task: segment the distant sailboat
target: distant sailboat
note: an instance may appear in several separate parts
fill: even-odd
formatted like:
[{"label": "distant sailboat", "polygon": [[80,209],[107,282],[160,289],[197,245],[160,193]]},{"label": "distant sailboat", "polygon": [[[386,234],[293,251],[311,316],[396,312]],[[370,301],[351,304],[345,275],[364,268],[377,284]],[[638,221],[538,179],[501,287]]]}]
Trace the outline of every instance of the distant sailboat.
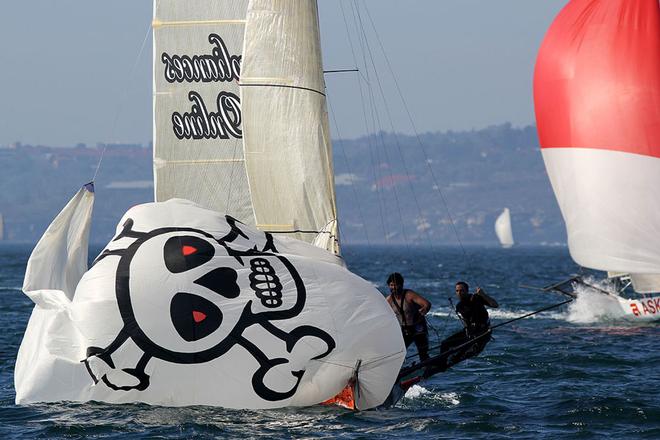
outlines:
[{"label": "distant sailboat", "polygon": [[211,405],[235,408],[266,408],[313,405],[330,399],[350,386],[354,409],[367,409],[382,404],[396,380],[406,353],[399,325],[382,295],[371,284],[348,271],[339,255],[339,239],[316,0],[285,2],[274,0],[196,1],[158,0],[154,1],[154,170],[156,203],[134,206],[121,218],[116,235],[87,270],[87,248],[94,195],[91,183],[80,190],[52,223],[29,258],[23,290],[36,304],[19,351],[15,372],[16,402],[68,401],[141,402],[166,406]]},{"label": "distant sailboat", "polygon": [[[607,272],[619,277],[626,273],[636,294],[660,293],[660,207],[657,196],[660,183],[660,8],[658,0],[572,0],[562,10],[550,28],[540,49],[535,71],[534,90],[537,125],[544,161],[566,225],[570,255],[579,265]],[[638,295],[632,300],[614,296],[626,315],[643,320],[660,318],[660,295]]]},{"label": "distant sailboat", "polygon": [[511,220],[510,211],[508,208],[504,208],[503,212],[499,215],[494,224],[495,232],[502,247],[505,248],[509,248],[513,246],[514,242],[511,225]]}]

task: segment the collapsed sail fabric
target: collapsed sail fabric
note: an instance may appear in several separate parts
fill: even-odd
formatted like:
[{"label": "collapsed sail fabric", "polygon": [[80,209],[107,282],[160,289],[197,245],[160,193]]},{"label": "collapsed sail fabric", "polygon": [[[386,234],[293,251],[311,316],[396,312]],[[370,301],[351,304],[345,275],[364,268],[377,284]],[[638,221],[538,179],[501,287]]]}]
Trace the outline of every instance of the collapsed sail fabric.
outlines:
[{"label": "collapsed sail fabric", "polygon": [[660,8],[658,0],[571,0],[560,13],[548,31],[540,49],[535,70],[534,93],[537,124],[544,161],[566,225],[571,256],[578,264],[595,269],[635,274],[660,274],[660,200],[657,195],[660,184]]},{"label": "collapsed sail fabric", "polygon": [[43,251],[86,248],[89,214],[88,196],[84,194],[70,203],[49,229],[30,259],[24,289],[36,304],[20,348],[15,371],[16,403],[66,401],[142,402],[166,406],[213,405],[234,408],[265,408],[312,405],[333,397],[345,387],[359,363],[357,406],[360,410],[377,406],[386,399],[406,354],[399,326],[383,296],[369,283],[349,272],[334,254],[298,240],[275,237],[181,198],[132,207],[121,219],[115,236],[86,272],[84,252]]},{"label": "collapsed sail fabric", "polygon": [[501,214],[497,218],[494,226],[496,234],[500,243],[502,247],[508,248],[513,246],[514,242],[511,225],[510,210],[506,207]]},{"label": "collapsed sail fabric", "polygon": [[245,167],[243,149],[243,133],[240,103],[239,79],[248,0],[155,0],[153,28],[154,54],[153,62],[154,166],[155,200],[162,201],[178,197],[191,200],[205,207],[229,214],[247,224],[255,224]]},{"label": "collapsed sail fabric", "polygon": [[292,1],[252,0],[248,8],[241,80],[241,92],[246,163],[257,227],[265,231],[290,232],[293,237],[323,246],[338,254],[338,233],[331,145],[327,114],[316,1],[310,0]]}]

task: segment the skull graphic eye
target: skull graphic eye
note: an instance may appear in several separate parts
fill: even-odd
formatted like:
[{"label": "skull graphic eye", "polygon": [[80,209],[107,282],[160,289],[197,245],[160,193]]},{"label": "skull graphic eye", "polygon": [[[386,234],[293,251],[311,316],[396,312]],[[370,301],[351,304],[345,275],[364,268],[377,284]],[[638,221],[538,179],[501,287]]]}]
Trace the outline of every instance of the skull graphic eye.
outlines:
[{"label": "skull graphic eye", "polygon": [[238,274],[234,269],[226,267],[222,267],[220,268],[216,268],[195,281],[194,283],[207,288],[218,294],[228,298],[235,298],[239,296],[240,292],[240,288],[237,282]]},{"label": "skull graphic eye", "polygon": [[192,236],[181,236],[179,237],[172,237],[165,242],[164,251],[164,256],[165,264],[168,270],[173,273],[180,273],[197,267],[208,262],[213,258],[215,251],[213,246],[206,241],[200,238]]},{"label": "skull graphic eye", "polygon": [[170,306],[170,316],[176,330],[182,338],[188,342],[196,341],[209,335],[219,328],[223,318],[222,313],[216,305],[204,298],[197,295],[179,292],[172,299]]}]

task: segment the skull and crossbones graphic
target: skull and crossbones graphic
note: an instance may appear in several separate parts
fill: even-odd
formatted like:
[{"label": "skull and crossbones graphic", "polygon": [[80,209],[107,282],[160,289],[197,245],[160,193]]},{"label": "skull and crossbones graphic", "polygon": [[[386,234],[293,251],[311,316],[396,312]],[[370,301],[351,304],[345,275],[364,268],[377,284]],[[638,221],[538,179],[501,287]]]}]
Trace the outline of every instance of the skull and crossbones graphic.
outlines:
[{"label": "skull and crossbones graphic", "polygon": [[[283,400],[294,395],[303,376],[304,369],[289,371],[294,376],[292,388],[284,391],[272,389],[264,379],[272,368],[289,362],[287,356],[303,338],[321,341],[325,349],[311,359],[322,359],[334,350],[336,343],[328,333],[316,326],[302,325],[287,331],[275,324],[297,317],[304,309],[306,300],[306,285],[291,261],[278,253],[271,234],[261,233],[257,240],[245,233],[239,221],[226,215],[229,233],[217,238],[201,229],[182,227],[164,227],[145,232],[134,230],[134,220],[128,218],[114,241],[130,239],[130,246],[104,250],[94,262],[118,256],[115,284],[116,299],[123,326],[111,344],[101,347],[91,346],[86,349],[86,357],[82,361],[95,384],[102,383],[114,391],[147,390],[152,379],[145,369],[153,358],[177,364],[197,364],[209,362],[221,357],[234,347],[243,347],[256,361],[258,365],[250,380],[257,396],[269,401]],[[284,343],[287,352],[279,356],[270,356],[244,333],[255,325]],[[143,354],[135,364],[121,369],[115,352],[131,340]],[[120,371],[134,379],[130,384],[117,383],[105,372]],[[169,310],[169,316],[153,316],[155,310]],[[144,277],[145,272],[162,276]]]}]

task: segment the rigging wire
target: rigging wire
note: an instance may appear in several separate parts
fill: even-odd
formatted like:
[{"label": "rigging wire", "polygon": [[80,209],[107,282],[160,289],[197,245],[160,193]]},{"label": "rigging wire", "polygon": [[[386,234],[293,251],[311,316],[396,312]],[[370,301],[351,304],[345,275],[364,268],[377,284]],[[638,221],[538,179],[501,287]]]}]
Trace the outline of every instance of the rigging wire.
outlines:
[{"label": "rigging wire", "polygon": [[[472,344],[479,339],[487,335],[492,333],[492,331],[498,328],[512,323],[538,314],[567,304],[573,302],[573,298],[527,313],[523,315],[497,324],[492,326],[482,333],[469,339],[469,340],[464,343],[436,356],[428,360],[420,362],[417,366],[423,366],[429,364],[429,361],[435,359],[442,357],[447,357]],[[407,359],[418,357],[419,353],[416,353],[405,358]],[[433,347],[429,347],[429,351],[433,349],[441,348],[441,344]]]},{"label": "rigging wire", "polygon": [[439,184],[425,148],[414,122],[412,116],[393,69],[376,28],[366,3],[364,5],[366,13],[384,57],[389,70],[391,74],[397,91],[405,110],[417,141],[425,158],[425,162],[429,170],[435,188],[441,199],[443,205],[449,218],[452,229],[469,268],[472,262],[470,255],[466,251],[456,227],[456,223],[449,209],[448,204]]},{"label": "rigging wire", "polygon": [[[404,170],[405,175],[409,177],[407,181],[415,205],[419,215],[418,219],[423,220],[425,216],[420,204],[410,177],[412,175],[406,162],[405,156],[403,152],[390,110],[380,76],[376,74],[376,80],[380,94],[395,142]],[[374,56],[370,46],[367,43],[371,64],[375,72],[377,72]],[[424,228],[422,228],[421,232],[428,237],[430,243],[432,243],[431,238]],[[381,129],[380,134],[381,140],[383,136]],[[386,148],[383,139],[383,148]]]},{"label": "rigging wire", "polygon": [[[368,70],[365,65],[366,77],[358,67],[358,88],[360,95],[361,110],[366,131],[370,133],[370,126],[365,103],[365,94],[362,85],[363,80],[368,87],[369,85]],[[389,243],[389,236],[388,229],[386,225],[383,210],[384,203],[382,199],[383,197],[379,186],[375,183],[374,188],[377,195],[379,213],[379,217],[384,236],[386,242]],[[340,6],[347,33],[349,44],[354,63],[359,67],[358,59],[351,35],[351,32],[343,5],[343,1],[339,1]],[[376,183],[379,181],[376,164],[375,163],[371,136],[367,135],[365,138],[367,143],[373,176]],[[355,16],[353,21],[356,23]],[[354,11],[352,11],[354,16]]]},{"label": "rigging wire", "polygon": [[[113,139],[115,137],[115,133],[120,116],[128,94],[128,86],[132,81],[137,69],[138,64],[141,59],[147,42],[152,30],[152,25],[150,22],[138,53],[135,59],[132,67],[126,80],[125,81],[123,91],[119,101],[115,115],[111,127],[109,139]],[[95,181],[101,166],[108,144],[105,143],[101,152],[93,177],[91,181]]]},{"label": "rigging wire", "polygon": [[[447,200],[434,170],[424,144],[418,131],[409,108],[375,25],[368,7],[363,3],[366,14],[391,76],[417,142],[424,157],[433,185],[434,192],[438,195],[448,217],[451,228],[466,263],[466,271],[473,266],[473,256],[468,253],[464,245],[457,227],[456,221],[450,210]],[[371,116],[374,128],[381,125],[369,73],[371,67],[374,71],[374,75],[380,94],[380,98],[385,106],[385,110],[406,177],[411,175],[396,130],[374,59],[373,51],[371,50],[360,11],[360,6],[357,0],[352,5],[356,26],[359,30],[359,39],[369,94],[369,101],[371,108]],[[393,187],[393,194],[399,214],[406,247],[410,245],[405,230],[405,225],[399,202],[399,197],[395,187]],[[412,182],[407,180],[421,222],[426,219]],[[381,127],[378,134],[387,162],[391,164]],[[432,249],[437,257],[437,247],[430,238],[430,233],[423,228],[419,231],[427,236]],[[451,310],[444,321],[443,332],[446,330],[447,324],[452,312]],[[340,2],[347,29],[348,28],[342,2]],[[364,93],[360,87],[360,92],[362,98],[364,114]],[[429,323],[429,325],[439,338],[437,329]],[[351,43],[351,48],[355,60],[355,52]],[[376,167],[373,175],[377,177]],[[380,211],[382,217],[382,209],[379,204]],[[381,216],[381,221],[384,225],[384,220]],[[364,78],[363,74],[357,79]],[[367,59],[368,52],[370,64]],[[381,197],[379,193],[379,201]]]},{"label": "rigging wire", "polygon": [[358,202],[358,198],[356,189],[354,183],[353,177],[354,175],[351,171],[345,148],[344,142],[339,130],[339,126],[336,119],[336,115],[330,100],[329,96],[326,96],[326,99],[339,141],[338,141],[341,147],[342,155],[346,164],[347,169],[349,173],[350,185],[356,202],[358,206],[358,210],[363,228],[367,244],[371,245],[369,237],[365,219],[362,208],[362,204]]},{"label": "rigging wire", "polygon": [[[369,71],[369,58],[371,61],[371,66],[377,82],[380,83],[378,72],[372,56],[369,40],[365,31],[362,18],[360,13],[359,4],[355,9],[355,15],[359,24],[361,47],[362,51],[363,61],[368,73]],[[381,122],[378,109],[376,96],[373,89],[370,84],[369,93],[372,116],[374,123],[374,128],[378,127],[377,134],[377,140],[379,140],[388,167],[392,165],[384,138],[384,133],[383,126]],[[409,249],[410,243],[406,232],[406,228],[394,174],[390,170],[389,176],[394,203],[398,214],[405,246]],[[387,108],[387,102],[383,103]]]}]

